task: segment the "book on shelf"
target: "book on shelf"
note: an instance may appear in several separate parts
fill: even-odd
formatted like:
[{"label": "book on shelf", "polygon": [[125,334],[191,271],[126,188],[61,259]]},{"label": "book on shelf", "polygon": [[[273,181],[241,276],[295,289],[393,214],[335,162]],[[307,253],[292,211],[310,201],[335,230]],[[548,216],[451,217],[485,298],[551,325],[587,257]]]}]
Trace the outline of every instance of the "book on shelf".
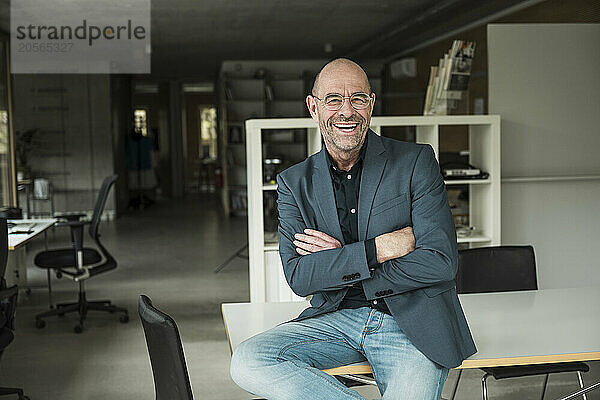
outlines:
[{"label": "book on shelf", "polygon": [[425,106],[426,108],[428,104],[431,104],[432,98],[434,91],[434,84],[435,78],[437,74],[437,68],[439,68],[435,66],[431,66],[430,69],[430,73],[429,80],[426,93],[425,102]]},{"label": "book on shelf", "polygon": [[455,40],[452,45],[451,49],[439,61],[437,67],[431,67],[424,107],[424,115],[447,114],[449,109],[456,108],[457,102],[463,99],[463,94],[467,91],[472,65],[475,47],[475,42],[469,41]]},{"label": "book on shelf", "polygon": [[266,86],[265,84],[265,97],[267,101],[272,101],[274,100],[274,96],[273,89],[271,85],[267,84]]}]

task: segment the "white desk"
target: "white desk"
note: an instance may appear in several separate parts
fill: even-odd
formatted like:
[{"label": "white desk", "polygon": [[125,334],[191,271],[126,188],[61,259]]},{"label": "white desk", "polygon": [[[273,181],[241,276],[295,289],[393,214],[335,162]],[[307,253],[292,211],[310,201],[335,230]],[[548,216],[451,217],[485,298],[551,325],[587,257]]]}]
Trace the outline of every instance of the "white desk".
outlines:
[{"label": "white desk", "polygon": [[[52,218],[50,219],[32,219],[10,220],[6,222],[15,224],[16,225],[8,229],[8,246],[9,250],[15,250],[51,227],[57,222],[57,219]],[[29,233],[12,233],[20,231],[32,231]]]},{"label": "white desk", "polygon": [[[578,288],[483,294],[467,294],[459,296],[479,352],[465,360],[459,368],[469,368],[563,362],[600,360],[600,315],[593,305],[600,305],[600,288]],[[231,351],[243,340],[296,317],[307,306],[309,302],[286,302],[282,303],[234,303],[222,305],[222,311]],[[324,371],[333,375],[371,373],[370,367],[366,362],[336,368]]]},{"label": "white desk", "polygon": [[[57,220],[52,218],[50,219],[31,219],[9,220],[7,222],[15,224],[13,227],[8,228],[8,246],[9,252],[5,277],[8,286],[16,284],[23,288],[27,284],[25,244],[44,232],[55,224]],[[30,233],[13,233],[11,232],[26,231]]]}]

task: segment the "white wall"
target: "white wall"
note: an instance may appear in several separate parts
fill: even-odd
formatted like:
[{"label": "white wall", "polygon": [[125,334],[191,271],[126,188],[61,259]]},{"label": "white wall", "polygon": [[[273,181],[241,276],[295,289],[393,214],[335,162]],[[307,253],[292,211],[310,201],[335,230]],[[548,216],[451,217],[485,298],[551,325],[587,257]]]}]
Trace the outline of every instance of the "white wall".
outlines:
[{"label": "white wall", "polygon": [[[600,235],[600,101],[600,24],[500,24],[488,26],[489,113],[502,115],[502,244],[533,244],[536,251],[540,288],[580,287],[599,285],[600,280],[599,241]],[[558,180],[517,182],[509,178],[522,177],[571,177],[588,177],[582,180],[566,179]]]}]

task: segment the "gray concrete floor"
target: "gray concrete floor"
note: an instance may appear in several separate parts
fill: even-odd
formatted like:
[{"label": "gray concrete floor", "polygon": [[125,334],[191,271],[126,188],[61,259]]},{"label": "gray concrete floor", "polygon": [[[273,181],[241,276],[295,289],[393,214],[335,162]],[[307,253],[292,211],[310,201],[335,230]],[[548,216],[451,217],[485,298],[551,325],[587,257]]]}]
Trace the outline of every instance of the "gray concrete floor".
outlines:
[{"label": "gray concrete floor", "polygon": [[[221,216],[216,199],[207,197],[160,203],[142,211],[136,211],[101,226],[102,241],[120,263],[118,269],[87,281],[88,299],[110,298],[115,304],[129,308],[131,320],[127,325],[119,323],[117,314],[90,314],[84,334],[74,334],[72,329],[76,322],[75,315],[49,319],[46,328],[39,330],[34,327],[34,315],[48,308],[45,272],[32,267],[28,269],[29,284],[36,287],[29,296],[21,295],[21,303],[17,311],[16,338],[4,354],[0,363],[0,385],[23,387],[32,400],[91,400],[110,399],[145,400],[154,398],[152,374],[142,329],[137,314],[137,299],[139,294],[147,294],[159,308],[172,315],[178,323],[186,355],[190,378],[196,399],[248,399],[252,398],[234,385],[228,375],[229,353],[220,311],[220,303],[249,301],[247,261],[237,258],[219,274],[213,274],[214,267],[246,242],[247,228],[245,219],[226,219]],[[492,399],[538,399],[543,378],[531,377],[489,383]],[[456,399],[481,399],[480,380],[482,373],[476,370],[464,372]],[[575,373],[550,377],[547,400],[578,388]],[[72,281],[53,279],[55,301],[60,302],[75,300],[76,288]],[[49,235],[51,247],[69,243],[68,232],[57,230]],[[600,363],[591,363],[592,371],[585,376],[587,382],[600,381]],[[38,240],[28,247],[28,260],[44,246],[43,240]],[[442,394],[448,398],[457,375],[452,371]],[[367,398],[379,398],[373,387],[358,390]],[[593,393],[587,399],[600,399],[600,393]]]}]

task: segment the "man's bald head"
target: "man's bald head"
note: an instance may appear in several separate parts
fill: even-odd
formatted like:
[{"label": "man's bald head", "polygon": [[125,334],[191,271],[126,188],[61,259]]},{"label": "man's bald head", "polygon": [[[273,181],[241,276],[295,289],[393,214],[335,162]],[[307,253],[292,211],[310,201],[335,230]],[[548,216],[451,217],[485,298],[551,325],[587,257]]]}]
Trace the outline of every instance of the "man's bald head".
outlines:
[{"label": "man's bald head", "polygon": [[317,75],[314,82],[312,90],[312,94],[319,97],[323,95],[320,91],[323,85],[323,82],[335,77],[346,76],[361,80],[368,93],[372,91],[365,71],[355,62],[344,58],[338,58],[326,64]]}]

